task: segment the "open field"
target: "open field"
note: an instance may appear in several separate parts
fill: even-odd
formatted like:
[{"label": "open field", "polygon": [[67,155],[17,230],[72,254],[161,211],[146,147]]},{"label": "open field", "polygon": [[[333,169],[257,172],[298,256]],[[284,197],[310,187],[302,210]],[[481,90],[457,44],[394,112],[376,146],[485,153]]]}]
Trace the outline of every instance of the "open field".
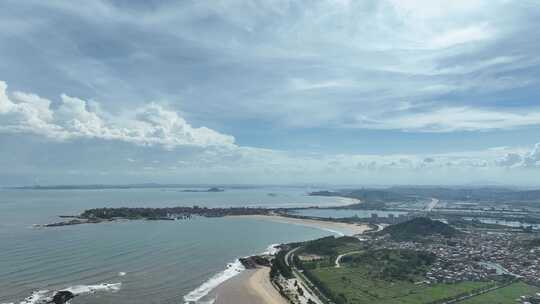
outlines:
[{"label": "open field", "polygon": [[[334,238],[328,237],[307,243],[299,251],[299,255],[313,254],[319,256],[319,260],[300,262],[306,275],[325,293],[337,303],[357,303],[408,304],[427,303],[441,299],[449,298],[494,284],[491,282],[463,282],[451,284],[439,283],[430,285],[417,282],[425,280],[423,275],[432,263],[435,257],[428,253],[411,250],[391,250],[383,249],[375,250],[366,248],[364,244],[353,238]],[[348,252],[349,253],[341,258],[339,267],[335,267],[336,258]]]},{"label": "open field", "polygon": [[321,267],[311,271],[316,277],[339,297],[345,300],[343,303],[371,303],[392,304],[396,303],[405,304],[409,304],[427,303],[439,299],[450,297],[465,292],[480,288],[489,284],[488,282],[465,282],[454,284],[437,284],[429,286],[421,285],[416,285],[412,282],[406,281],[390,281],[373,279],[368,277],[368,273],[363,269],[358,267]]},{"label": "open field", "polygon": [[528,285],[522,282],[517,282],[506,287],[493,291],[487,293],[464,301],[459,303],[466,304],[505,304],[516,303],[516,299],[524,295],[533,295],[536,293],[540,292],[540,288],[534,286]]}]

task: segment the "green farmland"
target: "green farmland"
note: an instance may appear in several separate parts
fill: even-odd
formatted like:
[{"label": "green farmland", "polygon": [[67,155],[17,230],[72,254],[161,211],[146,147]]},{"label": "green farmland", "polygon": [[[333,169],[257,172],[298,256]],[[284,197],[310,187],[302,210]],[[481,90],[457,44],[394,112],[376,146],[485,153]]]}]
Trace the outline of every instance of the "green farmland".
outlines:
[{"label": "green farmland", "polygon": [[487,293],[476,297],[471,298],[459,303],[464,304],[506,304],[517,303],[516,299],[523,295],[533,295],[540,292],[540,288],[534,286],[528,285],[522,282],[517,282],[510,285]]},{"label": "green farmland", "polygon": [[390,281],[372,278],[365,269],[358,267],[349,267],[345,266],[340,268],[330,267],[324,267],[316,268],[310,271],[327,289],[332,291],[334,297],[338,303],[375,304],[395,304],[399,303],[406,304],[411,304],[428,303],[436,300],[450,297],[482,287],[491,283],[486,282],[465,282],[454,284],[418,285],[413,282],[400,280]]}]

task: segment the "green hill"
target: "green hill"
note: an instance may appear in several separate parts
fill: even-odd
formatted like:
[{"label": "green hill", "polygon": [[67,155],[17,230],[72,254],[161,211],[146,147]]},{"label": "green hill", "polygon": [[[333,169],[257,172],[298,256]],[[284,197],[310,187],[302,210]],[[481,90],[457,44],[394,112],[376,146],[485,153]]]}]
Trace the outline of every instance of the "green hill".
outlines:
[{"label": "green hill", "polygon": [[456,235],[458,231],[452,227],[442,222],[423,217],[419,217],[405,222],[389,226],[378,233],[381,235],[389,235],[392,239],[400,241],[414,240],[420,238],[433,235],[441,235],[445,237],[451,237]]}]

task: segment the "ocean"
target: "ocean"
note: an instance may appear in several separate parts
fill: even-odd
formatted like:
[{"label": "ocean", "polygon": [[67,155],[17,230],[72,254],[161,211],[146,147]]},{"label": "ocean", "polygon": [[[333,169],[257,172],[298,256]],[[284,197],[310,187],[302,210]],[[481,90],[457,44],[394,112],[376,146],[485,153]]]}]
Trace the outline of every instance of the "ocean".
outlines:
[{"label": "ocean", "polygon": [[344,204],[339,198],[306,196],[313,189],[285,187],[259,187],[255,188],[232,188],[222,192],[182,192],[177,189],[119,189],[97,190],[0,190],[0,303],[38,303],[58,290],[69,290],[78,295],[70,303],[104,304],[109,303],[202,303],[205,295],[220,283],[240,272],[242,268],[238,258],[266,251],[273,244],[318,238],[332,233],[315,228],[243,218],[195,218],[190,220],[170,221],[129,221],[48,228],[37,228],[32,225],[59,221],[58,215],[73,215],[90,208],[128,206],[156,207],[197,205],[210,207],[241,206],[291,207],[312,205],[327,206]]}]

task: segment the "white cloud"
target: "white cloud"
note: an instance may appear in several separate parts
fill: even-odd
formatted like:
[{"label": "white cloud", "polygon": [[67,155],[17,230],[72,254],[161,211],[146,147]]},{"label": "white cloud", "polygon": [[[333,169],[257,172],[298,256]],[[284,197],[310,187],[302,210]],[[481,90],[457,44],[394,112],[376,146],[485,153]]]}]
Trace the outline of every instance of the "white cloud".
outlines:
[{"label": "white cloud", "polygon": [[198,168],[202,167],[209,170],[244,170],[253,172],[270,171],[282,174],[288,172],[302,172],[306,175],[324,176],[324,172],[328,170],[348,176],[352,174],[362,174],[372,172],[388,172],[392,171],[414,173],[442,170],[484,170],[504,168],[516,168],[523,167],[523,156],[534,154],[524,149],[504,148],[449,153],[419,154],[390,154],[386,155],[352,154],[295,153],[275,150],[246,147],[237,147],[232,149],[226,148],[207,149],[203,152],[176,162],[184,167]]},{"label": "white cloud", "polygon": [[501,166],[508,167],[513,167],[518,166],[522,163],[523,159],[522,155],[521,155],[517,153],[508,153],[501,158],[497,160],[497,164]]},{"label": "white cloud", "polygon": [[514,112],[510,111],[503,111],[470,107],[446,107],[417,113],[411,112],[385,113],[379,117],[371,117],[363,115],[357,116],[357,122],[351,126],[372,129],[391,129],[411,131],[430,132],[474,131],[505,129],[509,129],[529,126],[540,125],[540,109],[535,109],[528,112],[518,111]]},{"label": "white cloud", "polygon": [[540,167],[540,143],[537,143],[533,149],[528,154],[524,156],[523,161],[523,165],[527,167]]},{"label": "white cloud", "polygon": [[140,145],[159,145],[171,149],[178,146],[197,146],[201,147],[214,146],[234,147],[234,137],[220,133],[205,127],[194,127],[188,123],[175,112],[155,103],[150,104],[130,112],[123,113],[123,119],[115,119],[113,115],[108,114],[102,111],[97,103],[90,104],[84,100],[62,94],[59,107],[52,109],[51,102],[36,95],[18,92],[13,93],[13,99],[8,96],[6,83],[0,80],[0,132],[8,132],[17,133],[22,132],[43,135],[54,140],[64,140],[78,138],[93,138],[124,141]]},{"label": "white cloud", "polygon": [[[361,1],[328,0],[298,3],[293,1],[202,1],[153,5],[150,10],[143,4],[126,9],[109,1],[95,1],[83,10],[71,3],[39,2],[40,9],[31,11],[40,22],[26,24],[28,40],[47,50],[42,58],[52,69],[42,73],[50,76],[46,87],[69,85],[71,91],[107,98],[100,94],[116,95],[115,102],[129,108],[132,104],[123,101],[143,102],[136,98],[182,100],[182,108],[220,122],[236,119],[248,120],[256,116],[275,125],[333,127],[350,120],[351,113],[360,112],[368,120],[377,121],[379,116],[389,116],[399,103],[410,102],[416,109],[427,102],[434,107],[451,109],[466,106],[474,110],[474,104],[487,105],[502,112],[510,102],[523,112],[528,112],[533,102],[521,96],[513,97],[512,91],[502,100],[500,91],[526,87],[533,88],[537,82],[537,34],[529,28],[537,28],[533,18],[537,7],[531,3],[513,3],[502,0],[397,0]],[[17,70],[25,63],[23,57],[2,53],[7,65]],[[6,29],[19,36],[20,15],[7,16],[14,24]],[[51,16],[66,15],[66,26],[60,27]],[[453,126],[447,121],[441,130],[466,129],[470,126]],[[115,42],[103,44],[100,52],[90,47],[98,40]],[[27,3],[14,6],[21,15],[29,11]],[[418,115],[411,111],[401,116],[415,120]],[[486,123],[474,124],[470,129],[481,129]],[[160,70],[159,78],[145,71]],[[76,90],[73,82],[83,85],[84,89]],[[224,73],[207,74],[217,68]],[[166,40],[166,47],[155,47]],[[81,31],[91,34],[73,36]],[[124,74],[127,67],[133,72]],[[55,32],[52,37],[44,34]]]},{"label": "white cloud", "polygon": [[293,78],[289,80],[292,90],[307,90],[326,89],[346,87],[350,87],[356,85],[353,81],[346,79],[336,79],[317,82],[313,82],[302,78]]},{"label": "white cloud", "polygon": [[504,167],[513,168],[540,168],[540,143],[537,143],[532,149],[523,151],[518,151],[510,152],[501,157],[496,160],[496,164]]},{"label": "white cloud", "polygon": [[483,24],[483,25],[474,26],[458,29],[451,30],[447,32],[441,34],[433,38],[431,45],[436,48],[445,48],[461,44],[475,42],[488,39],[492,35],[489,29],[487,29],[487,25]]}]

